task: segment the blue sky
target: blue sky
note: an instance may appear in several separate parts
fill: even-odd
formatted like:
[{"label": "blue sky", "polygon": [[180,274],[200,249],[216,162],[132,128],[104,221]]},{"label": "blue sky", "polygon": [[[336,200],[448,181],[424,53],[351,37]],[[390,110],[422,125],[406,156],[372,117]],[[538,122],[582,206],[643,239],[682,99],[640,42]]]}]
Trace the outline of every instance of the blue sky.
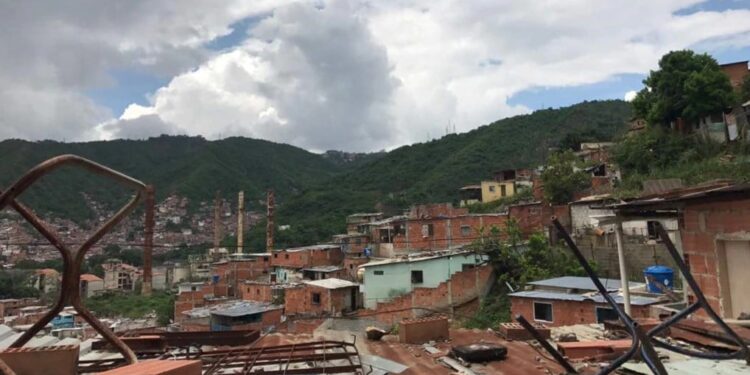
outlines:
[{"label": "blue sky", "polygon": [[543,108],[567,106],[586,100],[619,99],[641,88],[643,78],[663,54],[671,50],[688,48],[712,54],[721,64],[750,59],[750,0],[707,1],[693,0],[582,0],[571,3],[502,1],[485,2],[413,0],[406,2],[374,2],[366,0],[224,0],[218,3],[201,0],[132,0],[114,9],[106,2],[60,4],[52,0],[36,2],[0,2],[0,43],[4,48],[0,61],[0,138],[88,140],[149,137],[164,134],[200,135],[210,139],[231,136],[247,136],[291,144],[311,150],[374,151],[429,140],[429,134],[442,134],[448,122],[462,133],[499,119]]}]

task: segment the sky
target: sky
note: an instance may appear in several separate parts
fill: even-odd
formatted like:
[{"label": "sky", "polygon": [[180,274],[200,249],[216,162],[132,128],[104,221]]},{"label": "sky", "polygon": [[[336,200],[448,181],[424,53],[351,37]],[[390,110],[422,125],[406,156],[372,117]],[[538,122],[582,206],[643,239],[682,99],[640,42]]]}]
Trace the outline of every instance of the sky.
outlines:
[{"label": "sky", "polygon": [[667,51],[687,48],[713,55],[720,63],[750,60],[750,0],[699,1],[653,0],[484,1],[424,0],[397,1],[345,0],[289,1],[279,0],[130,0],[55,0],[0,1],[0,139],[84,141],[124,138],[142,139],[163,134],[199,135],[209,139],[244,136],[291,144],[313,151],[340,150],[359,152],[376,151],[429,140],[444,135],[447,129],[464,132],[506,117],[598,99],[630,99],[642,86],[642,80]]}]

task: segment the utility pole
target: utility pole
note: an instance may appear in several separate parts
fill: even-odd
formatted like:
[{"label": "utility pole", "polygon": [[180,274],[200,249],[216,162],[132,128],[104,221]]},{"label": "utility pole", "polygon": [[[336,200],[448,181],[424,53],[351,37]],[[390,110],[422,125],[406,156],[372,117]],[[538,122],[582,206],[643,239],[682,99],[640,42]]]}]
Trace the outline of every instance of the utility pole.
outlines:
[{"label": "utility pole", "polygon": [[631,315],[631,305],[627,272],[627,267],[625,261],[624,248],[623,233],[622,222],[620,218],[617,218],[615,225],[615,230],[618,254],[618,258],[619,264],[621,285],[623,294],[624,303],[624,307],[626,314]]},{"label": "utility pole", "polygon": [[221,217],[222,201],[220,196],[220,192],[217,190],[215,199],[214,204],[214,228],[213,249],[215,255],[219,253],[219,248],[221,240]]}]

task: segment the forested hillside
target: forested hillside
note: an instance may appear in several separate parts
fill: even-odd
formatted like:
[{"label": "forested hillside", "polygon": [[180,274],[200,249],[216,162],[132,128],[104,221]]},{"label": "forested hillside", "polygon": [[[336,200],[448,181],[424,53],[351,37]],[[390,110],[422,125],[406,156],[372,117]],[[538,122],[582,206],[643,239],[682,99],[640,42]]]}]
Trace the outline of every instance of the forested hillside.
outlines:
[{"label": "forested hillside", "polygon": [[[263,199],[266,188],[275,188],[277,195],[277,224],[290,224],[292,229],[279,233],[278,245],[301,245],[329,239],[330,235],[343,230],[345,216],[353,212],[380,210],[394,214],[413,203],[455,201],[459,187],[491,176],[493,171],[506,168],[534,167],[544,161],[550,148],[584,141],[608,140],[623,132],[631,114],[629,105],[622,101],[587,102],[561,109],[549,109],[501,120],[466,133],[449,135],[433,141],[402,147],[389,152],[365,155],[331,152],[319,155],[288,145],[245,138],[231,138],[212,142],[196,137],[163,136],[142,141],[123,140],[85,143],[33,142],[10,140],[0,142],[0,183],[5,187],[31,166],[54,155],[69,153],[81,155],[155,185],[160,199],[170,192],[189,197],[192,202],[211,201],[217,189],[234,202],[237,190],[244,190],[248,199],[248,210],[263,210],[258,201]],[[86,192],[96,200],[111,205],[126,197],[120,190],[96,177],[62,169],[23,196],[22,200],[42,211],[81,220],[91,215],[81,199],[81,192]],[[259,226],[248,237],[251,244],[261,249],[264,231]]]},{"label": "forested hillside", "polygon": [[[393,215],[412,203],[458,201],[457,188],[484,178],[490,178],[493,171],[508,168],[536,167],[546,159],[549,148],[580,141],[609,140],[623,133],[631,113],[630,105],[623,101],[598,101],[581,103],[567,108],[542,110],[530,114],[504,119],[464,134],[448,135],[438,140],[402,147],[358,168],[345,172],[309,189],[290,200],[278,210],[278,223],[293,225],[291,230],[280,233],[279,242],[294,245],[326,240],[330,234],[344,230],[344,217],[352,212],[381,210]],[[254,244],[261,247],[262,231],[257,229],[250,237]]]}]

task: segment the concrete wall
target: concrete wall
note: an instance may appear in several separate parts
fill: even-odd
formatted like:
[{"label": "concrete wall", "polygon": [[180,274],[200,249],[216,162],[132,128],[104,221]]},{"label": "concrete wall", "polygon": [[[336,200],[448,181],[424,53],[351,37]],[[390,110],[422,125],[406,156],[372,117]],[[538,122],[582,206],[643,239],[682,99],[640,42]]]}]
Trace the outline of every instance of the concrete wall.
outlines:
[{"label": "concrete wall", "polygon": [[[534,313],[533,306],[534,302],[548,303],[552,304],[553,314],[553,322],[539,321],[539,322],[549,326],[562,326],[578,324],[588,324],[597,323],[596,314],[596,307],[610,307],[606,304],[598,304],[591,301],[569,301],[538,299],[511,297],[511,315],[522,314],[528,321],[534,321]],[[650,316],[650,306],[631,306],[632,318],[644,318]]]},{"label": "concrete wall", "polygon": [[494,280],[492,267],[488,265],[478,267],[455,273],[448,281],[440,283],[437,287],[431,288],[422,287],[413,289],[411,293],[399,296],[387,302],[380,302],[373,308],[359,311],[359,317],[371,317],[382,323],[393,325],[404,319],[421,317],[433,313],[421,308],[427,308],[431,310],[437,310],[450,312],[454,308],[475,301],[485,295]]},{"label": "concrete wall", "polygon": [[[505,197],[509,197],[515,194],[514,185],[514,181],[483,181],[480,183],[482,198],[482,202],[491,202]],[[502,194],[503,190],[503,186],[505,189],[505,195]]]},{"label": "concrete wall", "polygon": [[[667,251],[665,246],[659,242],[650,243],[641,236],[624,236],[625,260],[629,280],[634,281],[645,282],[643,272],[645,268],[656,264],[668,266],[677,272],[676,264]],[[587,260],[595,262],[600,277],[619,279],[620,273],[618,252],[614,233],[608,233],[601,236],[593,234],[582,236],[575,239],[578,246]],[[675,281],[679,283],[679,277],[675,277]]]},{"label": "concrete wall", "polygon": [[[386,302],[399,295],[411,292],[415,287],[434,288],[451,277],[454,273],[462,271],[464,265],[474,266],[482,260],[474,254],[460,254],[447,257],[443,257],[415,262],[405,262],[391,263],[375,266],[365,267],[364,282],[361,289],[364,294],[364,305],[368,308],[374,308],[378,302]],[[422,271],[423,279],[422,284],[411,284],[412,271]],[[383,275],[377,275],[375,271],[381,271]]]}]

